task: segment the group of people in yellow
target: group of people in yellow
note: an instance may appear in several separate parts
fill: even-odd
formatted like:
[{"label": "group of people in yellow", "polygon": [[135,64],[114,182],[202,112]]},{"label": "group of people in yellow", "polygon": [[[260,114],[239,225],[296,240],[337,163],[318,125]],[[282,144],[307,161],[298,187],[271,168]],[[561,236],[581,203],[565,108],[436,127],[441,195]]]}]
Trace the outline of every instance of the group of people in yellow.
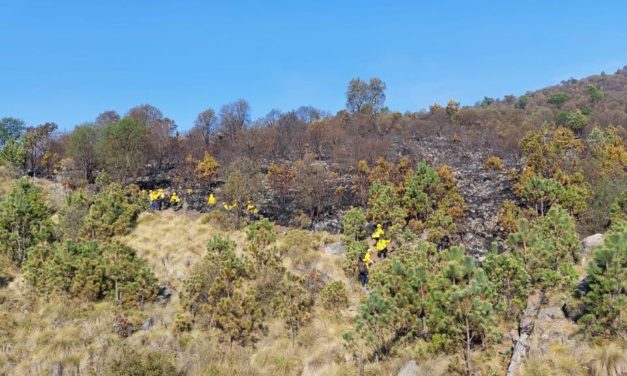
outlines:
[{"label": "group of people in yellow", "polygon": [[[147,197],[150,202],[150,208],[154,210],[161,210],[168,207],[178,207],[181,203],[181,197],[174,191],[167,193],[162,187],[157,189],[147,191]],[[257,215],[259,211],[252,200],[248,200],[245,208],[248,213],[252,215]],[[222,202],[222,208],[227,211],[232,211],[237,209],[238,205],[237,201],[230,202],[232,203]],[[217,203],[214,193],[210,193],[207,199],[207,205],[210,207],[215,207]],[[188,195],[192,193],[192,189],[185,189]],[[146,191],[142,190],[142,195],[146,196]]]},{"label": "group of people in yellow", "polygon": [[[383,229],[381,224],[377,224],[376,230],[374,232],[371,236],[375,242],[375,247],[379,258],[383,258],[387,257],[388,250],[391,240],[385,238],[385,232]],[[361,259],[360,259],[358,264],[359,280],[362,286],[365,286],[368,282],[369,273],[369,269],[372,263],[373,263],[371,253],[369,248]]]},{"label": "group of people in yellow", "polygon": [[166,191],[162,188],[155,190],[150,190],[148,193],[148,197],[150,201],[150,207],[154,210],[161,210],[167,207],[177,207],[181,202],[180,198],[176,192],[169,193],[169,197],[166,201]]},{"label": "group of people in yellow", "polygon": [[148,193],[148,197],[150,201],[150,207],[155,210],[160,210],[166,207],[175,207],[180,204],[181,200],[177,193],[173,191],[169,195],[168,199],[166,201],[166,193],[163,188],[159,188],[155,190],[150,190]]},{"label": "group of people in yellow", "polygon": [[[227,211],[232,211],[237,209],[238,205],[237,201],[234,201],[230,203],[224,201],[222,204],[223,209]],[[253,200],[248,200],[246,207],[246,211],[251,214],[254,215],[258,214],[258,210],[252,201]],[[207,203],[210,207],[215,206],[217,201],[213,193],[208,196]]]}]

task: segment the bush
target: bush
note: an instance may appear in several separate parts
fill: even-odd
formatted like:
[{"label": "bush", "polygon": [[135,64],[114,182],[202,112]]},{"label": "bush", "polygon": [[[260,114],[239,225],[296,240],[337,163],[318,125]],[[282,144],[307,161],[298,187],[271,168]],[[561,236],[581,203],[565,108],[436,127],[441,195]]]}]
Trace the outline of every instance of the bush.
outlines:
[{"label": "bush", "polygon": [[548,103],[555,105],[557,108],[561,108],[562,105],[569,100],[570,100],[570,96],[566,93],[560,92],[561,93],[556,93],[549,96]]},{"label": "bush", "polygon": [[498,223],[502,228],[504,233],[508,234],[519,231],[518,223],[523,217],[522,212],[515,202],[510,200],[505,200],[502,206],[499,211],[498,216]]},{"label": "bush", "polygon": [[492,156],[488,158],[485,160],[484,165],[487,169],[502,171],[506,168],[503,162],[500,157],[496,156]]},{"label": "bush", "polygon": [[126,350],[119,358],[114,360],[110,365],[107,374],[113,376],[183,376],[182,372],[177,371],[172,359],[164,353],[160,352],[151,352],[147,354],[141,354],[134,351]]},{"label": "bush", "polygon": [[563,126],[568,128],[576,132],[580,131],[587,125],[588,119],[586,115],[579,111],[573,112],[566,112],[562,111],[557,115],[555,120],[557,125]]},{"label": "bush", "polygon": [[606,234],[604,245],[596,250],[588,268],[588,276],[590,291],[583,297],[586,313],[580,320],[587,328],[588,332],[598,335],[619,335],[624,334],[627,327],[627,319],[623,316],[627,308],[627,222],[621,221],[614,225],[612,230]]},{"label": "bush", "polygon": [[124,304],[142,304],[155,298],[158,288],[157,282],[152,272],[146,265],[143,259],[137,257],[134,250],[120,243],[100,243],[93,241],[82,243],[76,243],[69,241],[63,244],[57,243],[46,246],[42,245],[33,249],[32,255],[24,265],[24,275],[27,281],[40,292],[46,294],[60,293],[93,301],[110,298]]},{"label": "bush", "polygon": [[174,331],[177,333],[181,333],[191,331],[193,320],[193,318],[189,312],[177,312],[174,319]]},{"label": "bush", "polygon": [[366,238],[366,224],[367,226],[366,216],[362,208],[352,208],[344,213],[342,219],[343,233],[344,237],[347,237],[356,240],[360,240]]},{"label": "bush", "polygon": [[338,311],[348,306],[348,298],[346,289],[344,283],[340,281],[334,281],[327,285],[320,293],[320,298],[323,305],[326,309],[331,310]]},{"label": "bush", "polygon": [[201,222],[203,224],[210,224],[217,227],[221,230],[226,231],[235,229],[235,222],[233,217],[228,215],[224,212],[218,209],[215,209],[202,216]]},{"label": "bush", "polygon": [[84,224],[80,231],[80,236],[87,239],[96,240],[94,239],[104,240],[117,235],[125,235],[135,223],[138,216],[145,204],[141,198],[139,191],[136,186],[131,186],[127,188],[123,188],[116,184],[112,184],[96,196],[85,218]]},{"label": "bush", "polygon": [[245,282],[252,275],[251,264],[247,258],[238,256],[235,252],[235,243],[227,239],[216,237],[208,242],[207,254],[200,263],[194,269],[189,279],[185,281],[181,297],[181,303],[194,317],[203,316],[203,321],[221,330],[223,334],[223,339],[230,343],[236,342],[243,345],[256,340],[258,334],[263,328],[262,324],[263,312],[255,300],[255,293],[254,288]]},{"label": "bush", "polygon": [[63,237],[70,240],[75,241],[79,239],[81,231],[85,223],[85,218],[89,213],[90,208],[93,203],[95,198],[93,194],[86,190],[78,190],[73,192],[69,192],[65,198],[65,202],[59,213],[59,230]]},{"label": "bush", "polygon": [[23,178],[16,182],[11,192],[0,205],[0,253],[19,267],[26,260],[31,248],[39,244],[48,242],[53,240],[53,225],[50,219],[52,212],[45,202],[42,190],[34,185],[30,180]]},{"label": "bush", "polygon": [[508,244],[513,247],[515,252],[525,261],[525,268],[531,278],[531,283],[546,289],[571,288],[577,276],[573,268],[579,257],[578,253],[580,245],[573,218],[563,209],[558,205],[554,205],[545,216],[539,218],[530,225],[524,218],[519,224],[519,232],[509,235]]},{"label": "bush", "polygon": [[220,166],[214,157],[209,154],[210,153],[205,152],[203,160],[197,162],[194,173],[196,178],[203,181],[210,182],[217,174],[218,170]]}]

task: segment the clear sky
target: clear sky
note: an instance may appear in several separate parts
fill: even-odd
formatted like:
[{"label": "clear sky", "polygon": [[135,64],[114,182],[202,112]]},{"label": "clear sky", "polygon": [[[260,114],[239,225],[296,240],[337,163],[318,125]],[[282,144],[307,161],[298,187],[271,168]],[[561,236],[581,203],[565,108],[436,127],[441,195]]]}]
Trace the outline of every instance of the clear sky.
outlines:
[{"label": "clear sky", "polygon": [[291,1],[82,0],[68,1],[0,0],[0,117],[17,116],[32,125],[51,120],[67,130],[80,122],[91,121],[102,111],[112,109],[124,114],[131,106],[149,102],[177,121],[180,129],[188,129],[199,112],[243,97],[249,101],[255,118],[275,108],[285,111],[308,104],[333,113],[345,106],[345,86],[351,78],[378,76],[387,83],[387,106],[396,111],[415,111],[453,98],[471,105],[485,96],[498,97],[544,87],[572,77],[578,78],[603,71],[611,73],[627,64],[627,1]]}]

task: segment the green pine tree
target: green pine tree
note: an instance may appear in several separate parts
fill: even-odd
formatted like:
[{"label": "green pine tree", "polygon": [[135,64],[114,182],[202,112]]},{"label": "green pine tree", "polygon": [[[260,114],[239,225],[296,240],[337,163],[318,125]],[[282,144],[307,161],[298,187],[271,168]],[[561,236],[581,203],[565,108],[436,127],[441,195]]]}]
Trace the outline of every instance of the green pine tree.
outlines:
[{"label": "green pine tree", "polygon": [[619,221],[606,235],[603,246],[597,249],[588,267],[588,278],[590,290],[582,299],[586,304],[587,314],[580,319],[580,323],[584,324],[588,332],[598,335],[624,335],[627,327],[627,221]]},{"label": "green pine tree", "polygon": [[38,244],[53,241],[53,225],[50,219],[52,212],[45,202],[44,195],[41,189],[34,185],[32,181],[26,178],[22,178],[16,182],[11,192],[0,205],[0,253],[19,267],[26,260],[30,248]]}]

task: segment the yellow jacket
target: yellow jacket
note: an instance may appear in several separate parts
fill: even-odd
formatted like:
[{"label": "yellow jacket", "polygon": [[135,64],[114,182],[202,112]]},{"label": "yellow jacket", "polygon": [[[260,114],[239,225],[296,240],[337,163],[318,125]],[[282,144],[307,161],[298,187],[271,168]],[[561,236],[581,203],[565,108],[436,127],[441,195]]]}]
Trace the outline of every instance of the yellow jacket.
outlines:
[{"label": "yellow jacket", "polygon": [[381,224],[377,225],[377,228],[373,234],[371,235],[373,239],[379,239],[380,237],[384,235],[384,229],[383,231]]},{"label": "yellow jacket", "polygon": [[176,193],[177,192],[173,192],[170,197],[170,203],[175,204],[179,203],[180,201],[180,199]]},{"label": "yellow jacket", "polygon": [[387,247],[391,240],[381,239],[376,243],[376,247],[377,251],[381,251],[387,248]]},{"label": "yellow jacket", "polygon": [[362,260],[366,265],[368,268],[371,262],[372,262],[371,258],[370,251],[367,251]]},{"label": "yellow jacket", "polygon": [[252,201],[248,201],[246,209],[248,211],[252,214],[257,214],[258,212],[258,210]]},{"label": "yellow jacket", "polygon": [[237,208],[237,202],[234,202],[230,205],[225,202],[223,204],[223,208],[228,211],[230,211],[236,208]]}]

